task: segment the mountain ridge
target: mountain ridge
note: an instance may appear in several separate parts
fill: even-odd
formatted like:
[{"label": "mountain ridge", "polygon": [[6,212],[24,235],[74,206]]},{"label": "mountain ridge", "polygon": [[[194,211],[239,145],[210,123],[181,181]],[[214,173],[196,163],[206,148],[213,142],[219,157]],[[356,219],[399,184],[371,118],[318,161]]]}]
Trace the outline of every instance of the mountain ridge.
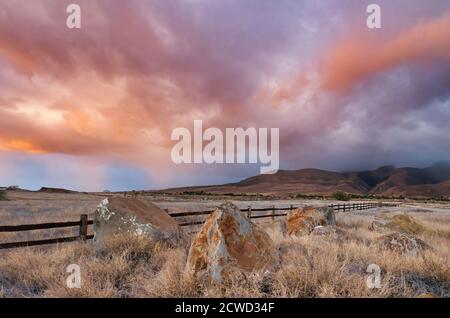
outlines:
[{"label": "mountain ridge", "polygon": [[280,170],[274,174],[259,175],[247,178],[238,182],[219,185],[184,187],[159,190],[166,192],[201,192],[217,194],[240,193],[283,194],[328,195],[338,191],[360,195],[435,197],[450,197],[450,163],[440,163],[426,168],[383,166],[373,170],[338,172],[312,168],[293,170]]}]

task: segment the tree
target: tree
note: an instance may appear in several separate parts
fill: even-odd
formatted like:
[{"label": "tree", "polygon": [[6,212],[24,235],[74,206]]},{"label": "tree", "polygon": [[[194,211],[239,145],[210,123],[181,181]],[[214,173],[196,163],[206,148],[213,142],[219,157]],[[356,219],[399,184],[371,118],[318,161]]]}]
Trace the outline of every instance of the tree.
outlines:
[{"label": "tree", "polygon": [[347,194],[341,191],[336,191],[338,192],[333,193],[333,197],[337,200],[342,201],[349,201],[350,199],[350,195]]}]

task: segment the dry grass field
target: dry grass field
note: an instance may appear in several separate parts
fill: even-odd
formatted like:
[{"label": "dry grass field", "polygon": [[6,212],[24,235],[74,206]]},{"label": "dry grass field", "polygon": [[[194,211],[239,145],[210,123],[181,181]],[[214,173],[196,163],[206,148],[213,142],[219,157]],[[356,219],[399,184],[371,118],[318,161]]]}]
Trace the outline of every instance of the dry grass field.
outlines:
[{"label": "dry grass field", "polygon": [[[42,247],[13,249],[0,251],[0,297],[416,297],[433,294],[439,297],[450,297],[450,211],[448,205],[411,203],[395,208],[376,209],[337,214],[337,227],[346,234],[337,237],[332,235],[289,237],[283,234],[282,217],[275,221],[265,221],[260,224],[270,235],[279,249],[282,259],[281,266],[275,273],[236,273],[236,278],[220,288],[209,285],[204,278],[185,275],[185,269],[188,247],[174,248],[151,243],[141,238],[122,236],[113,237],[101,247],[90,243],[71,243]],[[0,223],[8,225],[60,220],[76,220],[80,213],[92,212],[98,202],[99,197],[85,196],[75,198],[55,196],[41,199],[16,197],[11,201],[0,201]],[[405,213],[413,217],[422,225],[418,228],[403,227],[404,232],[411,232],[432,247],[419,254],[405,255],[380,248],[375,242],[380,234],[368,229],[375,216],[391,216]],[[81,269],[81,288],[69,289],[66,284],[67,275],[66,269],[69,264],[78,264]],[[369,275],[366,271],[369,264],[377,264],[381,269],[381,288],[369,289],[366,282]],[[32,233],[24,236],[1,235],[0,242],[41,237],[49,234]],[[279,203],[274,202],[259,202],[263,207]],[[159,202],[160,206],[170,206],[170,202]],[[176,203],[175,210],[180,209],[180,204]],[[207,201],[207,205],[216,204]]]}]

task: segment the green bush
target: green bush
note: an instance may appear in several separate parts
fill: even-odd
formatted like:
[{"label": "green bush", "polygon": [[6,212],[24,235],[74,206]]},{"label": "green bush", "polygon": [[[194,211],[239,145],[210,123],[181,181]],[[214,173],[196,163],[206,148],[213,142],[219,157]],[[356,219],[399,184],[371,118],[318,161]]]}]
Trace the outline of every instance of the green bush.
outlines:
[{"label": "green bush", "polygon": [[203,191],[185,191],[181,193],[184,195],[206,195],[206,192],[202,190]]},{"label": "green bush", "polygon": [[6,200],[6,191],[2,190],[0,190],[0,201],[2,201]]},{"label": "green bush", "polygon": [[336,200],[343,201],[349,201],[351,197],[351,196],[343,192],[339,191],[338,191],[334,193],[333,192],[333,196]]}]

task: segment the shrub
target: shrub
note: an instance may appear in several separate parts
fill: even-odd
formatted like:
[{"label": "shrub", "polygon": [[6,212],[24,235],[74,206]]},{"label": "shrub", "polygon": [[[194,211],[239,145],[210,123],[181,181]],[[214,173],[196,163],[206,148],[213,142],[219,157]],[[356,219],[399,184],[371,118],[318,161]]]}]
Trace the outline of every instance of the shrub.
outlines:
[{"label": "shrub", "polygon": [[339,191],[338,191],[334,193],[333,192],[333,196],[336,200],[343,201],[349,201],[351,197],[351,196],[343,192]]},{"label": "shrub", "polygon": [[6,197],[6,191],[2,190],[0,190],[0,201],[4,201],[7,200]]},{"label": "shrub", "polygon": [[206,192],[202,190],[203,191],[185,191],[181,193],[184,195],[205,195],[206,193]]}]

